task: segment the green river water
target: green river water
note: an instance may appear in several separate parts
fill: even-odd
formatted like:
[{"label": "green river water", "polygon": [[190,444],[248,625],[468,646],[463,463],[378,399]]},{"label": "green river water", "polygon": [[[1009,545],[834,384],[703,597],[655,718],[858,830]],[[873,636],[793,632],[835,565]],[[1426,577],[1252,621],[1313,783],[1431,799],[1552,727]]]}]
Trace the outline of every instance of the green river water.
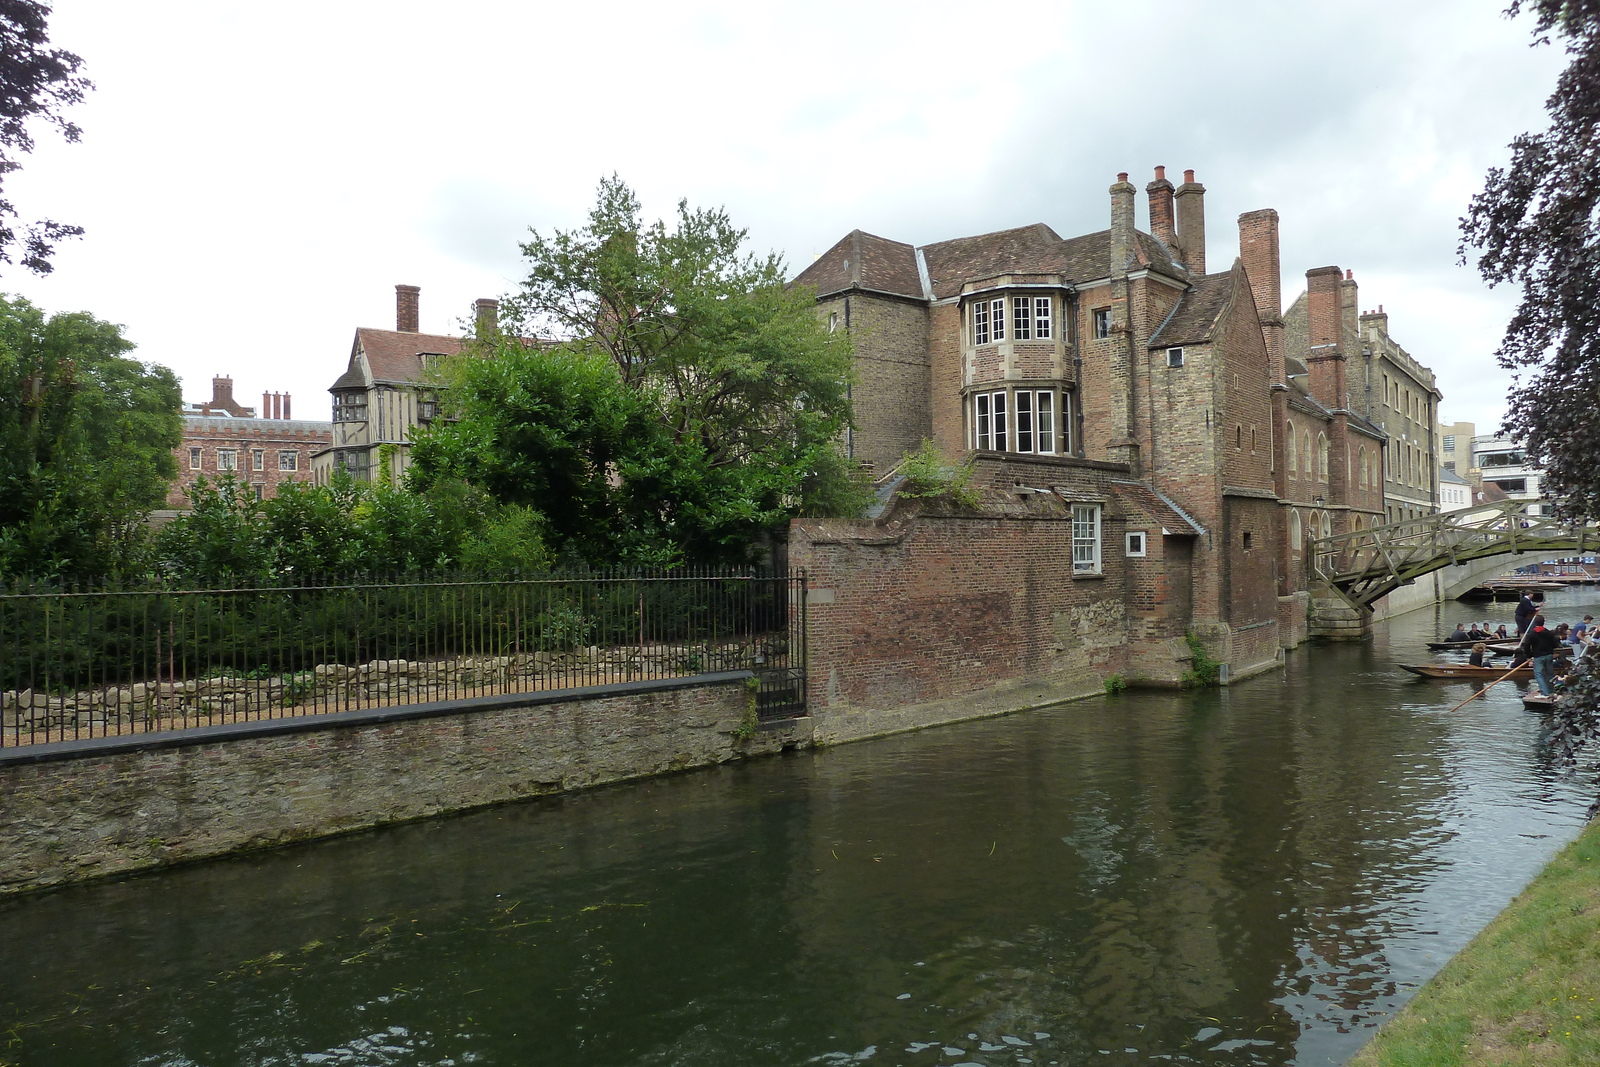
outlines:
[{"label": "green river water", "polygon": [[[1541,754],[1539,716],[1522,709],[1512,683],[1452,714],[1467,685],[1415,680],[1393,664],[1432,659],[1421,644],[1460,618],[1509,618],[1511,606],[1447,606],[1398,618],[1364,646],[1313,646],[1290,653],[1287,669],[1216,691],[1134,693],[479,812],[0,903],[0,1063],[23,1065],[821,1065],[1338,1064],[1488,921],[1582,825],[1593,780],[1564,778]],[[1572,590],[1552,598],[1552,617],[1577,619],[1600,595]]]}]

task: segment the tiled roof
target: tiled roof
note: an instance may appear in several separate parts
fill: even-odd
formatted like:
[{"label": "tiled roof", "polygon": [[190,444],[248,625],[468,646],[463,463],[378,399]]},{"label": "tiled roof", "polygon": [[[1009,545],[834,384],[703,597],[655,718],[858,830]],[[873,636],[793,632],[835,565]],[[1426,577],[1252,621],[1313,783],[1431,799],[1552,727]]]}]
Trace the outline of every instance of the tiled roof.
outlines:
[{"label": "tiled roof", "polygon": [[1184,294],[1173,312],[1151,337],[1148,347],[1153,348],[1199,343],[1210,340],[1235,291],[1234,271],[1230,270],[1216,274],[1209,274],[1195,280],[1191,289]]},{"label": "tiled roof", "polygon": [[1163,532],[1170,535],[1201,536],[1206,531],[1169,498],[1145,482],[1113,480],[1110,484],[1113,490],[1123,502],[1140,510],[1160,526]]},{"label": "tiled roof", "polygon": [[[1007,274],[1036,274],[1063,276],[1068,283],[1080,283],[1107,277],[1110,273],[1110,230],[1064,239],[1043,223],[922,246],[934,299],[957,297],[965,285]],[[844,237],[797,276],[794,283],[815,286],[819,297],[855,288],[920,299],[925,296],[913,246],[856,230]],[[1159,240],[1148,234],[1136,231],[1133,254],[1127,269],[1149,268],[1185,281],[1188,275]]]},{"label": "tiled roof", "polygon": [[358,327],[347,369],[329,389],[362,388],[368,384],[357,355],[364,353],[372,382],[412,383],[424,380],[423,354],[454,355],[460,351],[464,339],[456,337]]},{"label": "tiled roof", "polygon": [[913,246],[866,233],[858,229],[848,234],[797,276],[793,283],[814,286],[820,297],[853,288],[892,294],[921,300],[924,296]]}]

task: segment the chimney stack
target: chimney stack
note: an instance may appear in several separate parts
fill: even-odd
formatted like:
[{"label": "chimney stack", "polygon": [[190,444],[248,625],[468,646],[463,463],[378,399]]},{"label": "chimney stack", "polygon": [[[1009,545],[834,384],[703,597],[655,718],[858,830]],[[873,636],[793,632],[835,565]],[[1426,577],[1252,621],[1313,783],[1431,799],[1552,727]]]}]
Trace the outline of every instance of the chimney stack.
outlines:
[{"label": "chimney stack", "polygon": [[272,400],[273,395],[264,390],[262,397],[263,402],[261,410],[263,418],[271,419],[275,417],[273,413]]},{"label": "chimney stack", "polygon": [[498,329],[498,300],[490,298],[480,298],[475,301],[475,331],[478,338],[483,339],[493,335]]},{"label": "chimney stack", "polygon": [[1343,273],[1337,266],[1327,266],[1306,271],[1310,383],[1311,394],[1324,406],[1334,410],[1347,409],[1345,381],[1346,367],[1342,341],[1343,327]]},{"label": "chimney stack", "polygon": [[210,406],[222,408],[231,412],[235,405],[232,392],[232,378],[227,376],[213,376],[213,392]]},{"label": "chimney stack", "polygon": [[1132,258],[1135,227],[1135,202],[1136,190],[1128,181],[1128,173],[1118,173],[1118,181],[1110,187],[1112,204],[1110,238],[1110,270],[1113,275],[1125,273]]},{"label": "chimney stack", "polygon": [[282,419],[287,420],[291,419],[290,404],[290,395],[286,392],[282,394]]},{"label": "chimney stack", "polygon": [[396,284],[396,331],[414,333],[419,332],[419,301],[420,287],[413,285]]},{"label": "chimney stack", "polygon": [[1177,241],[1182,250],[1185,264],[1194,275],[1204,275],[1206,271],[1205,227],[1203,200],[1206,187],[1195,181],[1194,170],[1184,171],[1184,182],[1175,192]]},{"label": "chimney stack", "polygon": [[1268,208],[1244,213],[1238,217],[1240,256],[1250,283],[1268,354],[1273,382],[1286,383],[1284,360],[1284,331],[1282,318],[1279,214],[1273,209]]},{"label": "chimney stack", "polygon": [[1164,166],[1156,166],[1155,179],[1146,186],[1147,193],[1151,233],[1177,256],[1181,257],[1181,250],[1177,247],[1174,217],[1174,185],[1166,178]]}]

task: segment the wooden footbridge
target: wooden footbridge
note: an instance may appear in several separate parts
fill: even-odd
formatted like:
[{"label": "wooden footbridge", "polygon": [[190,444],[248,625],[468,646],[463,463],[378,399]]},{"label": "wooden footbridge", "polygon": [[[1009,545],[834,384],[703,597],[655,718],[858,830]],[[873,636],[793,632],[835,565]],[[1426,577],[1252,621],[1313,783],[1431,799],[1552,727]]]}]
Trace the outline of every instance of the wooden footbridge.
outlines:
[{"label": "wooden footbridge", "polygon": [[1435,570],[1490,556],[1536,552],[1565,551],[1575,554],[1600,550],[1600,524],[1575,525],[1559,522],[1546,515],[1528,515],[1527,508],[1542,501],[1510,500],[1478,508],[1430,516],[1313,540],[1309,546],[1312,573],[1354,607],[1370,613],[1374,602],[1393,590]]}]

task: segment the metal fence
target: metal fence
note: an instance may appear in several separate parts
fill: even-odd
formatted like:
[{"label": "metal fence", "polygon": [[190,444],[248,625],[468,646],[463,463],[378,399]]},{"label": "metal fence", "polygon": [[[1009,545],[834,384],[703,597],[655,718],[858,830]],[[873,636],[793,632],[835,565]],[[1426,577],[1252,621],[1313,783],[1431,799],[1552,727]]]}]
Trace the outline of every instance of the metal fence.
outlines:
[{"label": "metal fence", "polygon": [[340,581],[228,588],[0,586],[0,747],[187,727],[747,669],[757,674],[759,718],[780,718],[804,713],[805,575],[663,571],[494,579],[466,576]]}]

